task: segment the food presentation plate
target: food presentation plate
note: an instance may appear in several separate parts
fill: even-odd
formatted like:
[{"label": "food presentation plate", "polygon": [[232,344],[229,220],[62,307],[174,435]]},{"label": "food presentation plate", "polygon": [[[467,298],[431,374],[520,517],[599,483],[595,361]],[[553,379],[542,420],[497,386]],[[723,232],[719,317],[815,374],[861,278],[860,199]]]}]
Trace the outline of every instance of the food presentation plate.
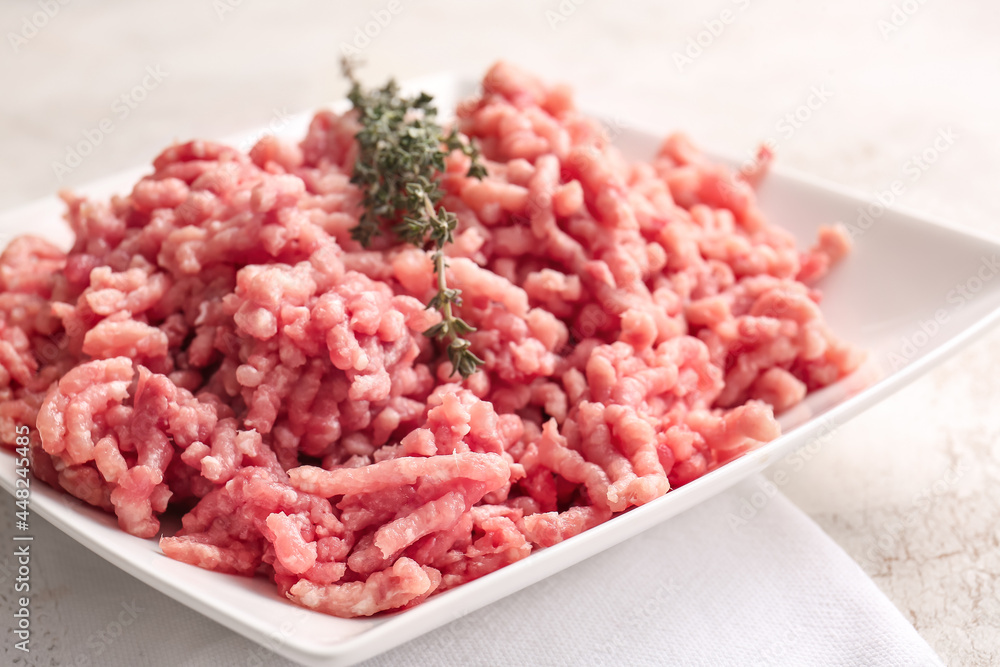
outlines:
[{"label": "food presentation plate", "polygon": [[[430,599],[412,609],[372,619],[341,619],[303,609],[280,597],[270,581],[218,574],[172,560],[161,554],[156,540],[143,540],[120,531],[115,518],[33,480],[29,507],[78,542],[129,574],[208,617],[290,659],[312,666],[350,665],[408,641],[541,580],[668,519],[774,463],[797,448],[825,440],[841,424],[908,383],[995,325],[1000,315],[1000,263],[1000,242],[894,208],[880,211],[857,236],[854,252],[821,283],[824,316],[837,335],[869,353],[858,372],[813,395],[781,417],[783,436],[646,505],[631,510],[581,534],[488,575]],[[814,242],[818,226],[837,221],[855,225],[861,208],[867,210],[872,202],[857,193],[776,166],[758,187],[759,203],[770,220],[793,233],[802,248]],[[62,220],[63,203],[54,196],[0,215],[0,241],[29,231],[68,247],[72,237]],[[420,88],[434,95],[442,114],[476,86],[466,79],[444,75],[419,80],[403,88]],[[632,159],[651,157],[663,135],[618,122],[614,141]],[[144,166],[78,189],[80,193],[98,197],[127,192],[148,167]],[[302,137],[311,113],[290,118],[276,135]],[[0,484],[10,492],[14,486],[14,457],[0,454]],[[229,139],[229,143],[246,149],[262,131]]]}]

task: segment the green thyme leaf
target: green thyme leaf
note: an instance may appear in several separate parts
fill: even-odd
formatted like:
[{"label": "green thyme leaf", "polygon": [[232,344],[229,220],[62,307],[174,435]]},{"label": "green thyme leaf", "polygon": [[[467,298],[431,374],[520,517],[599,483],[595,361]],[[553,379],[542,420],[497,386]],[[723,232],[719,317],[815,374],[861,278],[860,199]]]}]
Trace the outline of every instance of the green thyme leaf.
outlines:
[{"label": "green thyme leaf", "polygon": [[469,177],[484,178],[487,174],[476,146],[454,129],[446,134],[438,123],[432,96],[425,93],[410,98],[400,96],[398,85],[391,79],[381,88],[365,92],[355,75],[353,62],[346,58],[342,62],[343,75],[352,83],[348,98],[357,112],[361,127],[356,136],[359,149],[351,180],[361,191],[363,211],[358,224],[351,232],[352,238],[366,247],[388,228],[397,239],[423,249],[430,244],[436,249],[433,258],[438,290],[427,306],[441,312],[442,321],[423,333],[447,346],[447,354],[454,371],[466,378],[485,362],[471,351],[471,343],[464,336],[476,330],[453,311],[461,305],[461,290],[448,288],[445,273],[447,267],[443,248],[452,241],[458,218],[439,204],[445,192],[439,186],[448,153],[458,150],[470,158]]}]

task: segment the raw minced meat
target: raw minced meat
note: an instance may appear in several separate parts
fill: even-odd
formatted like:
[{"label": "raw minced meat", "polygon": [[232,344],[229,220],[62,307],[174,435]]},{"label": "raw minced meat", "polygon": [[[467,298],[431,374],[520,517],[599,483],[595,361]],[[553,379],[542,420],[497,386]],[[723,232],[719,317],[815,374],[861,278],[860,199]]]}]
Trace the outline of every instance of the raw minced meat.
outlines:
[{"label": "raw minced meat", "polygon": [[346,618],[402,608],[530,555],[682,485],[780,434],[774,416],[856,368],[860,356],[826,329],[814,283],[850,251],[843,228],[823,228],[813,249],[799,252],[789,234],[767,223],[752,189],[766,167],[742,176],[710,161],[683,135],[670,136],[650,162],[629,162],[611,145],[600,125],[577,110],[568,91],[500,62],[486,74],[481,95],[458,106],[456,123],[481,147],[490,175],[481,180],[467,178],[468,158],[457,151],[446,160],[443,204],[460,220],[454,243],[448,247],[448,284],[462,290],[461,316],[477,329],[469,338],[484,367],[462,382],[425,332],[440,316],[424,306],[436,290],[430,253],[382,237],[365,250],[349,237],[359,215],[360,192],[350,183],[358,125],[352,113],[318,112],[298,145],[265,136],[247,153],[199,140],[167,148],[129,194],[101,202],[64,194],[76,243],[67,254],[39,238],[17,238],[0,257],[0,435],[10,443],[17,424],[38,424],[32,461],[37,477],[117,516],[122,529],[147,539],[160,533],[159,517],[172,506],[184,513],[181,532],[159,539],[167,556],[220,572],[271,576],[282,594],[307,607]]}]

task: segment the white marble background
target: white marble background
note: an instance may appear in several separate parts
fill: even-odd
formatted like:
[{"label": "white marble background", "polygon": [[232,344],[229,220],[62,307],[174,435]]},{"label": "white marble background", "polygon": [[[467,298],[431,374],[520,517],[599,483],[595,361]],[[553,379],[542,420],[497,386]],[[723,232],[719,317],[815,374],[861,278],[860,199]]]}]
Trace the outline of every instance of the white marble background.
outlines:
[{"label": "white marble background", "polygon": [[[531,67],[547,77],[572,83],[585,105],[665,128],[685,128],[697,141],[731,153],[744,153],[769,136],[779,140],[780,162],[873,194],[900,176],[909,157],[931,145],[938,131],[952,127],[958,138],[900,199],[899,204],[985,232],[1000,234],[1000,40],[1000,6],[983,0],[845,0],[836,4],[787,0],[714,0],[704,3],[573,0],[451,2],[199,0],[165,2],[6,0],[0,8],[0,210],[148,161],[173,139],[222,136],[266,124],[277,116],[317,106],[345,92],[337,67],[341,44],[350,43],[376,10],[399,9],[363,50],[370,81],[450,70],[475,75],[500,56]],[[791,475],[783,490],[847,550],[949,664],[987,665],[1000,663],[1000,409],[1000,332],[994,332],[927,376],[838,431],[834,439]],[[65,161],[67,147],[93,135],[104,117],[114,128],[78,166],[58,179],[52,163]],[[691,62],[678,66],[676,55],[719,17],[731,19]],[[816,87],[831,93],[792,133],[781,119],[807,101]],[[166,74],[135,103],[124,118],[120,98],[142,83],[148,66]]]}]

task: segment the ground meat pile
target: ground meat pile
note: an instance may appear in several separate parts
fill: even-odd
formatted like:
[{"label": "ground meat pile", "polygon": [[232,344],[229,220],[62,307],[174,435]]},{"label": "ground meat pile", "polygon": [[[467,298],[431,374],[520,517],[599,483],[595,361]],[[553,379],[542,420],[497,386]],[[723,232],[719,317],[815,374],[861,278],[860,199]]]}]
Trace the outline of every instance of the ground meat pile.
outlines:
[{"label": "ground meat pile", "polygon": [[346,618],[404,608],[528,556],[681,486],[780,434],[774,416],[856,368],[860,357],[825,328],[814,283],[850,250],[844,230],[824,227],[813,249],[799,252],[789,234],[769,224],[755,202],[754,187],[767,165],[766,151],[755,169],[738,174],[705,158],[682,134],[668,137],[652,162],[628,162],[610,143],[607,130],[575,109],[570,93],[501,62],[486,74],[481,95],[460,105],[456,123],[482,150],[490,176],[480,181],[466,177],[470,159],[457,150],[447,160],[443,204],[460,219],[455,242],[448,247],[448,284],[462,290],[461,317],[474,326],[472,349],[486,364],[464,382],[424,331],[440,320],[426,305],[436,288],[430,253],[384,236],[366,250],[350,239],[358,220],[360,192],[349,182],[357,150],[355,116],[320,111],[299,144],[264,136],[247,154],[206,140],[175,145],[160,154],[129,195],[99,202],[64,194],[76,241],[69,253],[30,235],[13,241],[0,258],[0,435],[11,444],[17,424],[38,424],[32,462],[36,477],[116,516],[123,530],[143,538],[158,536],[164,511],[183,513],[182,531],[159,539],[164,554],[207,569],[273,578],[281,594],[306,607]]}]

